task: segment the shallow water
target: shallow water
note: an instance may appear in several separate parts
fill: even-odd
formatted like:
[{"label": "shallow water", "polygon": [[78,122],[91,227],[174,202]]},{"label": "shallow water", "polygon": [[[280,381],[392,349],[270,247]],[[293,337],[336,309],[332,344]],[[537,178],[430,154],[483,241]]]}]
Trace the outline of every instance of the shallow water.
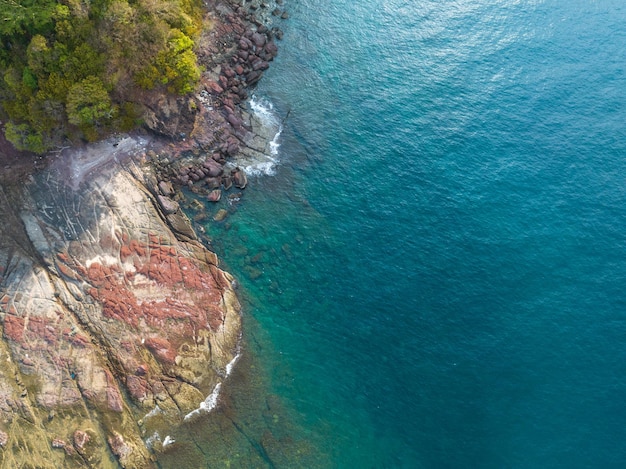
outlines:
[{"label": "shallow water", "polygon": [[[283,122],[273,176],[256,176],[224,224],[206,223],[207,233],[226,268],[240,280],[245,309],[247,361],[242,362],[239,372],[262,377],[257,394],[277,396],[282,412],[274,431],[283,430],[287,467],[622,467],[626,456],[626,355],[625,232],[626,118],[626,10],[619,1],[374,1],[362,2],[291,0],[279,57],[256,92]],[[238,417],[261,423],[262,407],[239,403]],[[298,459],[298,449],[285,441],[301,444],[310,460]]]}]

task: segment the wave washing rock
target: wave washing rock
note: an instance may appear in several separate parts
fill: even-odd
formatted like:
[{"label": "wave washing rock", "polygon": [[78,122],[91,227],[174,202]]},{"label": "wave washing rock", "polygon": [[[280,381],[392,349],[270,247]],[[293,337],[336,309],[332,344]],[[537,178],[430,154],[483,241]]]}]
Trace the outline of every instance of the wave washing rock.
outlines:
[{"label": "wave washing rock", "polygon": [[[236,356],[240,334],[240,307],[233,289],[233,277],[219,269],[217,257],[197,241],[184,214],[159,186],[149,168],[141,162],[148,141],[129,137],[115,143],[107,141],[58,157],[48,169],[30,178],[23,187],[0,190],[0,216],[4,217],[0,234],[0,319],[3,337],[0,346],[0,467],[152,467],[158,453],[171,441],[167,431],[186,422],[182,419],[201,406],[226,376],[228,366]],[[163,435],[165,443],[155,444],[153,435]]]}]

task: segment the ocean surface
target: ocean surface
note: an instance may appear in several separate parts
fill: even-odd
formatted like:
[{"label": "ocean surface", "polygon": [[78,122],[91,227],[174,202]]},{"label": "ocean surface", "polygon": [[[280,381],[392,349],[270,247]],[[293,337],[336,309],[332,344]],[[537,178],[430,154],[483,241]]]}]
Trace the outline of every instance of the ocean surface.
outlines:
[{"label": "ocean surface", "polygon": [[[273,415],[274,433],[282,433],[283,461],[274,460],[268,440],[251,444],[274,467],[397,468],[626,468],[626,4],[619,0],[527,0],[287,0],[290,19],[279,23],[285,34],[278,57],[254,93],[254,109],[278,129],[267,164],[249,168],[251,182],[225,222],[203,225],[225,267],[239,279],[246,326],[240,370],[247,369],[259,391],[279,403],[282,413]],[[249,428],[268,415],[231,399]],[[246,466],[233,450],[226,464]]]}]

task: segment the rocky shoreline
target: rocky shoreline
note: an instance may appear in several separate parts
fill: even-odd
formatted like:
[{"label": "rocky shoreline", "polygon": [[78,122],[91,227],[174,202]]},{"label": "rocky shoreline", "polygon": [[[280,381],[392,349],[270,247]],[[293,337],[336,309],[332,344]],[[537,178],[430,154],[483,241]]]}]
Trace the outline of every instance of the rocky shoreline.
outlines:
[{"label": "rocky shoreline", "polygon": [[191,424],[211,409],[240,352],[241,322],[235,279],[220,269],[217,257],[200,242],[181,206],[185,201],[181,188],[206,196],[208,203],[220,201],[223,191],[244,189],[248,183],[245,172],[230,161],[234,156],[262,154],[265,137],[244,105],[250,89],[257,83],[278,51],[274,41],[283,33],[257,18],[288,15],[266,4],[234,1],[208,3],[206,23],[198,54],[205,69],[198,93],[184,97],[157,96],[145,112],[145,123],[154,134],[117,136],[99,143],[50,155],[44,168],[25,178],[25,184],[12,184],[5,174],[0,192],[0,211],[5,222],[0,231],[0,316],[4,338],[0,343],[0,358],[6,363],[0,371],[0,467],[157,467],[159,456],[175,443],[169,433],[178,426]]},{"label": "rocky shoreline", "polygon": [[263,153],[267,140],[271,138],[251,114],[247,101],[251,90],[263,76],[278,52],[276,41],[283,37],[279,27],[268,27],[267,23],[273,16],[286,17],[286,12],[262,2],[243,2],[233,0],[229,3],[217,2],[211,7],[205,22],[214,26],[200,37],[199,61],[204,69],[199,90],[194,96],[158,101],[146,111],[146,124],[149,129],[176,142],[168,151],[168,156],[154,159],[160,181],[173,184],[175,188],[186,188],[198,194],[206,195],[211,203],[219,201],[223,192],[232,189],[245,189],[248,175],[232,161],[237,157],[255,157]]}]

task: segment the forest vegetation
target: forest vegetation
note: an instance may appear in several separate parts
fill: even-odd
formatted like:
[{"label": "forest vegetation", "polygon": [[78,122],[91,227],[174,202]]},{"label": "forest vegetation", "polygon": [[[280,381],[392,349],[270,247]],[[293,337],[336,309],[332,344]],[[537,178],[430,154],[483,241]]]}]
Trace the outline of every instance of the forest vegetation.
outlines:
[{"label": "forest vegetation", "polygon": [[140,114],[138,97],[147,90],[157,89],[169,93],[185,94],[191,92],[200,76],[200,71],[194,51],[194,42],[202,27],[202,0],[0,0],[0,117],[4,125],[5,136],[17,149],[42,153],[67,139],[80,138],[91,141],[113,131],[127,131],[137,125]]}]

